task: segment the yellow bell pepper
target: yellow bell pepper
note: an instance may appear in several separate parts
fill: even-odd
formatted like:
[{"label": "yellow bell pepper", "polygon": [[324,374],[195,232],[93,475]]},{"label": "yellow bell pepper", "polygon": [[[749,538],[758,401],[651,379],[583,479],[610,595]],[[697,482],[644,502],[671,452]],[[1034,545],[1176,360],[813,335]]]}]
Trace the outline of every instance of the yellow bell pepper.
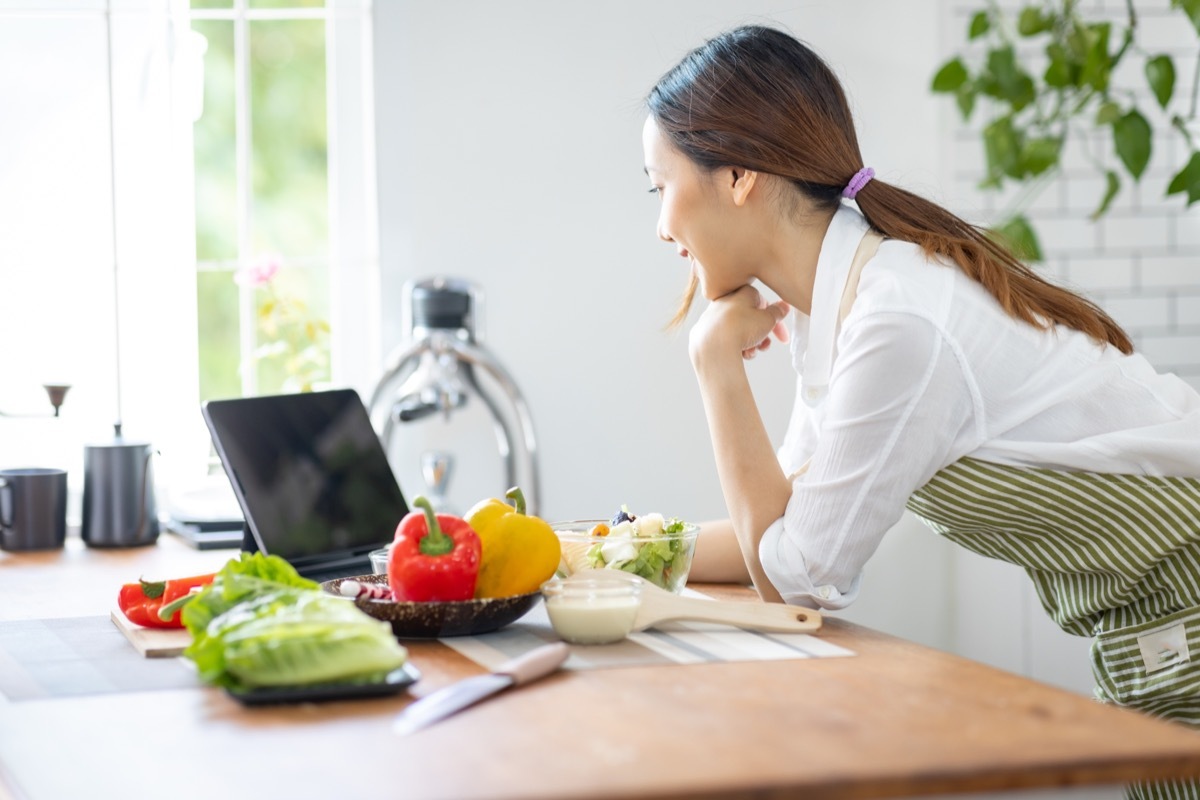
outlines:
[{"label": "yellow bell pepper", "polygon": [[548,523],[535,516],[527,515],[525,498],[519,487],[513,487],[504,496],[514,502],[511,506],[500,499],[492,498],[477,503],[466,515],[467,522],[478,534],[481,544],[481,557],[475,592],[475,598],[503,597],[534,592],[557,571],[561,555],[561,545],[558,537]]}]

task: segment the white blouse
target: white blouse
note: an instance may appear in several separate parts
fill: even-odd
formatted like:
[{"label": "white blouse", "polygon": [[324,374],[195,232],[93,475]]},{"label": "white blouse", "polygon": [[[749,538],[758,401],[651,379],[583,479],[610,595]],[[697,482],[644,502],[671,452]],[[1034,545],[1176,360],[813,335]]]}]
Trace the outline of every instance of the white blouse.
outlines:
[{"label": "white blouse", "polygon": [[812,316],[793,313],[792,359],[799,376],[795,406],[778,458],[787,475],[810,464],[795,480],[785,514],[765,531],[758,551],[765,573],[787,602],[830,609],[845,608],[857,595],[863,567],[886,531],[900,519],[909,496],[943,468],[965,456],[1013,466],[1200,478],[1200,394],[1174,375],[1158,375],[1141,354],[1128,356],[1063,326],[1044,332],[1008,316],[985,289],[952,265],[928,260],[917,245],[887,239],[863,269],[853,307],[839,327],[837,312],[850,263],[867,224],[857,209],[844,204],[833,218],[818,259]]}]

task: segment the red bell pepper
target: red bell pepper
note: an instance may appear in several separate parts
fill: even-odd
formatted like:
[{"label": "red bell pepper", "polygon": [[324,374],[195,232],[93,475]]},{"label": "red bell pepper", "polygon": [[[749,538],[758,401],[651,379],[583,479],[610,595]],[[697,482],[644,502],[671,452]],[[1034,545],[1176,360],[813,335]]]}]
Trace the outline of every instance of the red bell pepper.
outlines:
[{"label": "red bell pepper", "polygon": [[469,600],[473,599],[481,552],[481,544],[477,534],[463,518],[445,514],[436,514],[428,500],[419,496],[413,500],[414,509],[402,519],[397,528],[388,563],[389,584],[397,601],[413,601],[417,602]]},{"label": "red bell pepper", "polygon": [[127,619],[140,626],[154,628],[184,628],[181,618],[181,609],[177,609],[168,619],[163,619],[158,615],[161,609],[180,599],[189,595],[193,587],[199,587],[212,583],[216,573],[201,575],[163,581],[147,581],[141,578],[138,583],[125,584],[121,587],[118,597],[118,606]]}]

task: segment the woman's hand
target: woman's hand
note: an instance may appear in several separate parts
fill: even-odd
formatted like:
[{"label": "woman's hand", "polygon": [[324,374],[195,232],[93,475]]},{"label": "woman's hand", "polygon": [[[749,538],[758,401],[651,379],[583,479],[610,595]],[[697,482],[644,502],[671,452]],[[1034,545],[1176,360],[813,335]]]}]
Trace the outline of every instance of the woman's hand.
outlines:
[{"label": "woman's hand", "polygon": [[715,300],[708,306],[692,328],[689,335],[689,351],[694,364],[703,359],[739,353],[743,359],[751,359],[759,352],[769,349],[773,337],[782,343],[788,341],[788,330],[784,321],[791,307],[781,300],[769,304],[759,291],[751,285],[746,285]]}]

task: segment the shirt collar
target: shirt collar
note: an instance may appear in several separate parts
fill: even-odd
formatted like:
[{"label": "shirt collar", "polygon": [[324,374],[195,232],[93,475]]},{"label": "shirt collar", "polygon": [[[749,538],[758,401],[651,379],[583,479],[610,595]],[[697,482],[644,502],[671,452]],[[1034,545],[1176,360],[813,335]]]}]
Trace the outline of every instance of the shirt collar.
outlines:
[{"label": "shirt collar", "polygon": [[811,407],[819,405],[828,391],[838,324],[840,302],[854,255],[863,236],[870,228],[861,212],[843,203],[835,213],[822,242],[817,262],[810,315],[794,312],[793,323],[792,354],[794,366],[801,376],[801,391],[804,402]]}]

